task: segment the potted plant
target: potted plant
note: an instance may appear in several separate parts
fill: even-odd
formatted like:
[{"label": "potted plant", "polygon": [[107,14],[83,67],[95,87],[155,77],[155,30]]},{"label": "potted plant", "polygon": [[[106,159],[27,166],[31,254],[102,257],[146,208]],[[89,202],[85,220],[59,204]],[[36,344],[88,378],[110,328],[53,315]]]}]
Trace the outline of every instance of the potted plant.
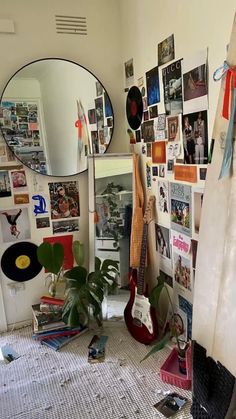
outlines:
[{"label": "potted plant", "polygon": [[[74,327],[80,324],[87,324],[91,313],[100,327],[102,324],[102,303],[107,290],[113,290],[117,287],[116,276],[118,273],[118,263],[114,261],[107,259],[102,262],[99,258],[95,257],[95,270],[89,273],[83,265],[84,261],[84,247],[82,243],[78,241],[74,241],[72,245],[73,257],[78,265],[63,273],[63,277],[65,281],[65,300],[63,308],[63,319],[70,327]],[[46,247],[43,242],[39,247],[37,252],[40,263],[45,267],[58,272],[63,272],[64,249],[61,243],[57,243]],[[53,257],[55,266],[49,266],[49,257]]]},{"label": "potted plant", "polygon": [[149,356],[154,354],[164,348],[167,343],[172,339],[176,342],[177,348],[179,365],[179,369],[182,374],[186,374],[186,351],[189,345],[187,341],[185,341],[180,337],[183,332],[178,326],[178,321],[177,323],[178,316],[175,312],[173,304],[168,288],[165,283],[164,275],[162,272],[157,279],[159,283],[152,290],[150,294],[149,301],[151,305],[157,308],[158,306],[160,297],[163,290],[166,292],[170,308],[170,318],[163,328],[163,330],[159,339],[153,346],[146,356],[142,360],[142,361],[148,358]]}]

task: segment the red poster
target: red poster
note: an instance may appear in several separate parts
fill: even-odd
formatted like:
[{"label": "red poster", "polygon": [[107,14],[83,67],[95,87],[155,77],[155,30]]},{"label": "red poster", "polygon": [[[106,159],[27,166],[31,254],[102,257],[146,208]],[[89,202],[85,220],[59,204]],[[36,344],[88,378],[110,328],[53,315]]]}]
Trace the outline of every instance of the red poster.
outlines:
[{"label": "red poster", "polygon": [[74,260],[73,257],[72,248],[73,236],[71,235],[63,235],[65,236],[47,237],[43,239],[44,242],[48,242],[52,244],[55,243],[60,243],[63,245],[64,249],[64,270],[72,269]]}]

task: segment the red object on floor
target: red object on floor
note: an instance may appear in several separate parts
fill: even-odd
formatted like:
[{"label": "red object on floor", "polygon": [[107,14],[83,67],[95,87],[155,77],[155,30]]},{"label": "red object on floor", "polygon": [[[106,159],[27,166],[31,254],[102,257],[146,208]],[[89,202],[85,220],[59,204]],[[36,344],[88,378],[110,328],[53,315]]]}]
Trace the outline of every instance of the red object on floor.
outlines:
[{"label": "red object on floor", "polygon": [[187,371],[186,375],[181,373],[179,370],[178,355],[177,349],[173,348],[170,354],[166,360],[163,364],[160,369],[160,377],[163,381],[167,383],[181,388],[187,390],[191,389],[192,379],[191,356],[191,346],[187,349],[186,356],[186,367]]}]

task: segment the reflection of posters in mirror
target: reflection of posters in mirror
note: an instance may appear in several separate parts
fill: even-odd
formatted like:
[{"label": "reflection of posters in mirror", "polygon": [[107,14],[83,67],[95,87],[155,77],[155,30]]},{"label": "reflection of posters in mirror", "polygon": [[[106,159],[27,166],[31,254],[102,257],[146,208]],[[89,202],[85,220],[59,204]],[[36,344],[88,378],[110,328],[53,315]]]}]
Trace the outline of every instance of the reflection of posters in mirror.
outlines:
[{"label": "reflection of posters in mirror", "polygon": [[48,242],[52,244],[55,243],[60,243],[63,245],[64,251],[64,261],[63,266],[64,270],[72,269],[74,260],[72,250],[73,235],[71,233],[70,235],[66,235],[53,237],[49,237],[43,238],[44,243],[45,242]]},{"label": "reflection of posters in mirror", "polygon": [[98,135],[98,131],[91,131],[91,137],[93,148],[93,152],[96,153],[94,154],[99,153],[99,146]]},{"label": "reflection of posters in mirror", "polygon": [[150,119],[156,118],[158,115],[158,109],[157,105],[155,105],[149,108],[149,113]]},{"label": "reflection of posters in mirror", "polygon": [[29,202],[29,194],[27,193],[22,193],[20,194],[15,194],[14,197],[14,204],[17,205],[28,204]]},{"label": "reflection of posters in mirror", "polygon": [[109,127],[113,127],[113,119],[114,118],[110,117],[108,118],[107,119],[107,126]]},{"label": "reflection of posters in mirror", "polygon": [[158,67],[155,67],[147,72],[146,71],[146,75],[147,95],[147,102],[148,106],[150,106],[159,102],[160,102],[160,97],[159,78]]},{"label": "reflection of posters in mirror", "polygon": [[163,80],[164,100],[166,112],[167,115],[176,115],[182,112],[182,87],[181,64],[181,59],[175,62],[164,68],[163,68],[162,72]]},{"label": "reflection of posters in mirror", "polygon": [[208,101],[207,70],[207,49],[196,52],[196,53],[188,58],[184,58],[182,62],[183,84],[183,113],[187,113],[199,111],[199,110],[208,108]]},{"label": "reflection of posters in mirror", "polygon": [[37,229],[44,228],[49,228],[50,226],[50,221],[49,217],[39,217],[41,218],[36,218],[36,227]]},{"label": "reflection of posters in mirror", "polygon": [[165,213],[169,213],[169,194],[168,181],[162,180],[163,181],[158,181],[158,195],[157,193],[158,199],[158,207],[161,212]]},{"label": "reflection of posters in mirror", "polygon": [[0,171],[0,198],[6,197],[10,197],[11,195],[11,191],[10,180],[8,171]]},{"label": "reflection of posters in mirror", "polygon": [[96,113],[95,109],[89,109],[88,112],[88,116],[89,124],[96,124]]},{"label": "reflection of posters in mirror", "polygon": [[104,145],[105,143],[104,130],[103,129],[98,131],[99,137],[99,141],[101,145]]},{"label": "reflection of posters in mirror", "polygon": [[184,164],[207,164],[208,160],[208,129],[207,110],[197,112],[188,114],[182,116],[182,131],[183,135],[184,155]]},{"label": "reflection of posters in mirror", "polygon": [[12,185],[13,183],[13,188],[17,188],[19,190],[20,187],[21,189],[21,190],[26,188],[27,184],[26,175],[25,170],[19,170],[17,171],[12,171],[11,173]]},{"label": "reflection of posters in mirror", "polygon": [[103,98],[101,97],[96,99],[95,100],[96,119],[97,125],[98,130],[103,128],[104,124],[104,120],[103,105]]},{"label": "reflection of posters in mirror", "polygon": [[49,183],[49,189],[51,208],[51,218],[56,219],[73,217],[77,217],[80,215],[79,204],[79,195],[77,187],[77,181],[70,181],[72,182]]},{"label": "reflection of posters in mirror", "polygon": [[3,242],[11,242],[21,240],[25,240],[30,239],[31,235],[30,234],[30,226],[28,212],[27,208],[12,209],[6,210],[0,212],[0,217],[2,233],[2,238]]},{"label": "reflection of posters in mirror", "polygon": [[52,223],[53,230],[53,234],[56,234],[68,232],[72,232],[79,231],[79,221],[78,219],[74,219],[72,220],[60,221],[56,221]]},{"label": "reflection of posters in mirror", "polygon": [[134,77],[134,73],[133,58],[124,63],[125,71],[125,76],[126,86],[130,86],[128,85],[132,84]]},{"label": "reflection of posters in mirror", "polygon": [[152,162],[155,164],[162,164],[166,163],[166,142],[164,141],[153,142],[152,153]]},{"label": "reflection of posters in mirror", "polygon": [[174,34],[171,35],[160,43],[158,45],[158,65],[160,66],[167,63],[175,58],[174,39]]},{"label": "reflection of posters in mirror", "polygon": [[97,96],[101,96],[103,93],[103,88],[100,82],[98,81],[96,81],[96,94]]},{"label": "reflection of posters in mirror", "polygon": [[104,92],[104,96],[105,110],[105,117],[112,117],[113,115],[111,103],[108,95],[107,92]]},{"label": "reflection of posters in mirror", "polygon": [[153,120],[149,121],[146,121],[141,124],[141,132],[142,138],[144,141],[145,142],[153,142],[154,140],[154,135]]}]

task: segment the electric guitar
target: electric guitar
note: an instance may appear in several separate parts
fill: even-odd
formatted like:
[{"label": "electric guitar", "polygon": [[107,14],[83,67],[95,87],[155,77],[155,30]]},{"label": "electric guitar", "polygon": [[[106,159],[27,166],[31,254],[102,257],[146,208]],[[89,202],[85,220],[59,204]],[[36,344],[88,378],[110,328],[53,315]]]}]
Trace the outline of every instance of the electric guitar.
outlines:
[{"label": "electric guitar", "polygon": [[144,344],[151,344],[157,337],[158,331],[158,327],[154,308],[150,304],[147,295],[144,291],[144,276],[146,261],[148,225],[153,218],[153,210],[155,202],[155,196],[150,196],[144,217],[143,233],[142,240],[139,271],[137,276],[137,271],[133,269],[130,279],[130,298],[124,311],[124,316],[127,327],[131,335],[138,341]]}]

